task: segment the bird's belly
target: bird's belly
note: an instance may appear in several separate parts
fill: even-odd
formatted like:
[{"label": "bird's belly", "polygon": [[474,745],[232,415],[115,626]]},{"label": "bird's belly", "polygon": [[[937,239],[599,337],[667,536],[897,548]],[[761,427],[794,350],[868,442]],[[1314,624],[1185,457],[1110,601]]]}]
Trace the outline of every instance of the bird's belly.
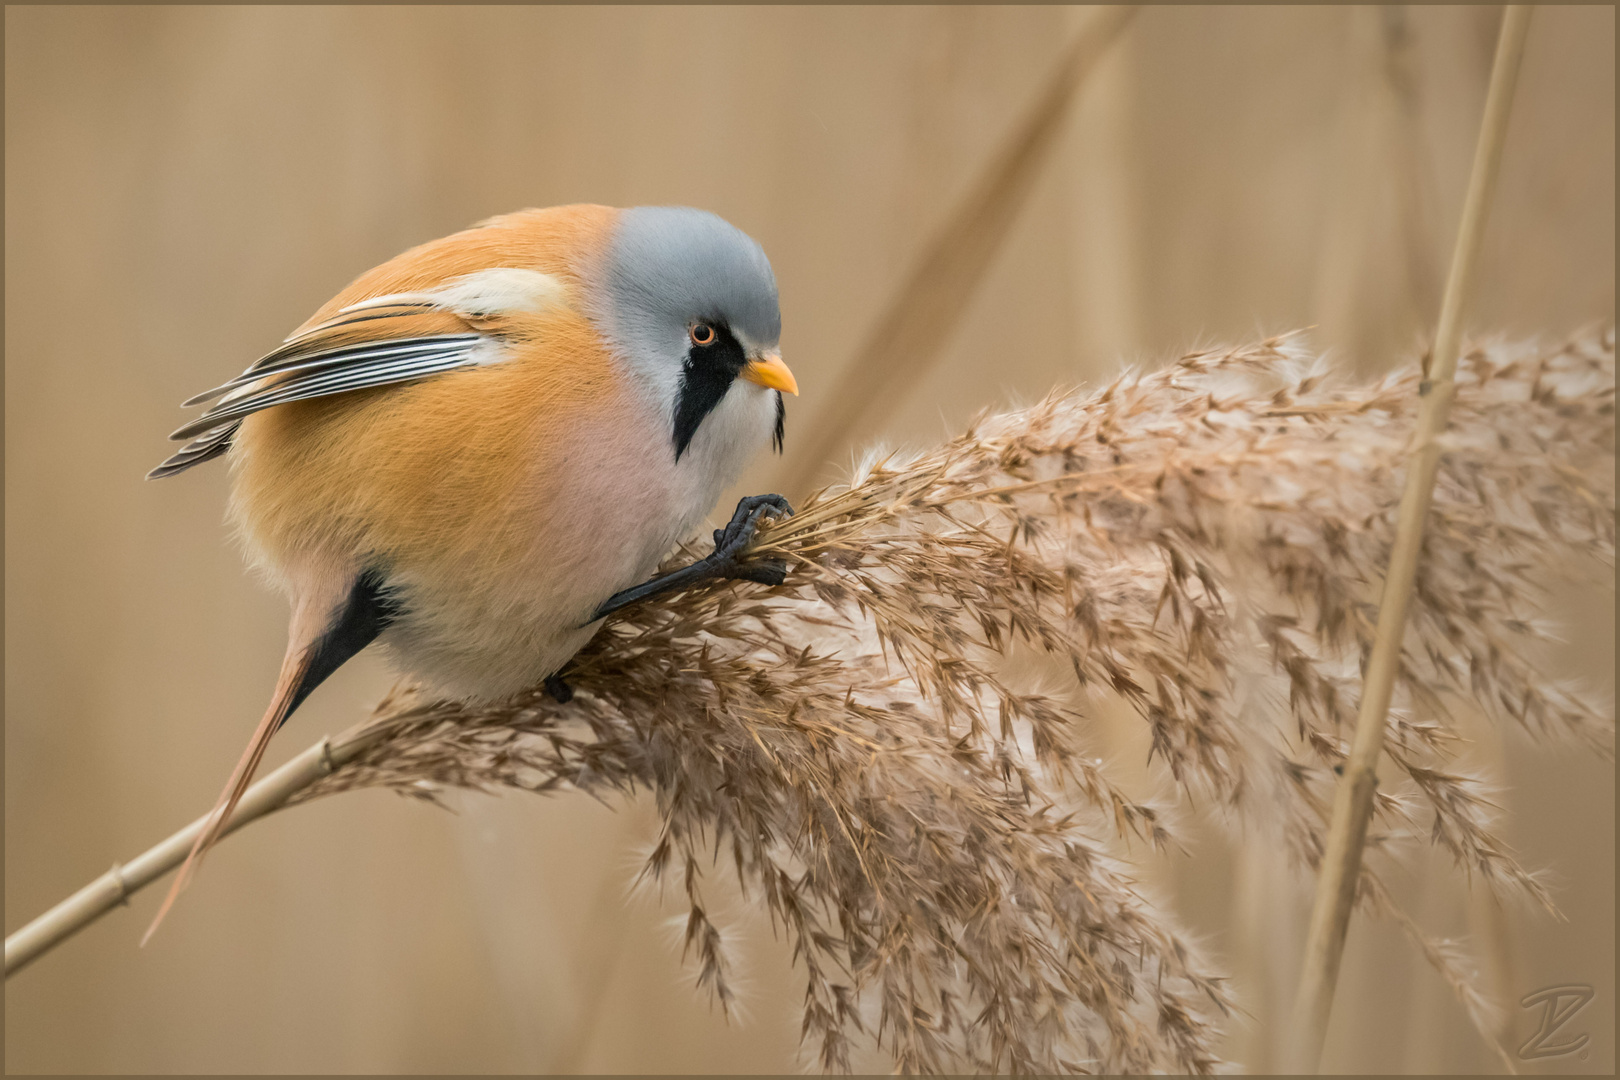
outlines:
[{"label": "bird's belly", "polygon": [[588,641],[597,626],[587,620],[611,594],[650,578],[662,558],[681,540],[689,538],[752,455],[768,443],[774,419],[774,399],[749,393],[710,418],[678,463],[664,425],[647,421],[586,430],[560,457],[554,447],[512,491],[502,541],[479,544],[475,538],[396,560],[387,580],[398,591],[402,615],[381,639],[399,665],[442,693],[462,700],[493,700],[526,689],[557,670]]}]

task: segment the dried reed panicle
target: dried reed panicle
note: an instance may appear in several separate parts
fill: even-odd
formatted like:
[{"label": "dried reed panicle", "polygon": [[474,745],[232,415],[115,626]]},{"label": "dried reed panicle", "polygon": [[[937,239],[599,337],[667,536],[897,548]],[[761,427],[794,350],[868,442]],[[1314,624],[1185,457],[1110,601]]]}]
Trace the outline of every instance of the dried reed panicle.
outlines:
[{"label": "dried reed panicle", "polygon": [[[755,550],[791,563],[784,585],[717,584],[642,605],[609,622],[565,672],[577,695],[566,706],[537,691],[497,706],[467,709],[403,689],[378,708],[386,738],[305,796],[376,785],[434,799],[444,788],[627,791],[644,784],[656,793],[663,829],[646,869],[686,890],[688,943],[704,984],[725,1004],[732,993],[703,881],[717,854],[787,933],[806,974],[804,1029],[827,1069],[848,1068],[850,1039],[864,1032],[910,1071],[1208,1070],[1225,994],[1167,918],[1134,889],[1122,841],[1134,834],[1162,846],[1174,839],[1163,811],[1128,798],[1085,749],[1088,711],[1099,696],[1121,696],[1147,726],[1181,796],[1284,844],[1301,872],[1319,860],[1334,775],[1355,717],[1360,664],[1370,646],[1421,375],[1409,367],[1365,388],[1334,388],[1292,337],[1188,357],[1165,369],[989,418],[929,453],[875,457],[763,533]],[[1480,782],[1456,762],[1462,740],[1449,710],[1465,701],[1540,738],[1570,739],[1612,755],[1612,718],[1534,663],[1536,583],[1552,569],[1594,554],[1613,571],[1613,330],[1552,349],[1494,344],[1466,355],[1414,603],[1363,901],[1389,908],[1375,873],[1399,836],[1426,836],[1486,884],[1551,904],[1544,886],[1505,849]],[[1004,660],[1014,650],[1050,657],[1078,686],[1016,687]],[[1449,949],[1416,937],[1478,1015],[1486,1011]]]}]

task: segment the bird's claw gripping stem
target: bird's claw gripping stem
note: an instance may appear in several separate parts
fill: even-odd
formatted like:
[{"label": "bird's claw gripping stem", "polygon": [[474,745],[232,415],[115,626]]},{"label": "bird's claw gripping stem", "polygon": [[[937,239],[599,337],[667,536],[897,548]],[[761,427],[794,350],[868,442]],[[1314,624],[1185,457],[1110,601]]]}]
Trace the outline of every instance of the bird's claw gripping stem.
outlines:
[{"label": "bird's claw gripping stem", "polygon": [[776,493],[743,497],[726,528],[713,531],[715,550],[709,555],[685,567],[615,594],[598,607],[591,620],[595,621],[628,605],[655,595],[714,578],[752,581],[768,585],[780,585],[785,578],[786,566],[781,560],[765,559],[744,562],[741,554],[754,538],[761,518],[767,515],[789,516],[794,512],[785,498]]},{"label": "bird's claw gripping stem", "polygon": [[763,559],[744,563],[740,556],[754,538],[761,518],[765,516],[790,516],[794,511],[785,498],[778,494],[747,496],[741,500],[731,520],[724,529],[714,530],[715,551],[699,562],[712,562],[718,576],[730,579],[746,580],[774,586],[782,583],[786,573],[786,563],[776,559]]}]

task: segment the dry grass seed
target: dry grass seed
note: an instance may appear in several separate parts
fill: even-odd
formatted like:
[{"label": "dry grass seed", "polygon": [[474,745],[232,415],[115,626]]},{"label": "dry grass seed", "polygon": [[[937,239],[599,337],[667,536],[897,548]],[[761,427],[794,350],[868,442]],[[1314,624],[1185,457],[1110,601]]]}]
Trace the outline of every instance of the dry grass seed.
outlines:
[{"label": "dry grass seed", "polygon": [[[1142,720],[1186,804],[1282,845],[1301,874],[1314,870],[1322,849],[1332,784],[1351,732],[1418,399],[1416,365],[1365,387],[1336,386],[1294,336],[1187,356],[1168,368],[975,421],[966,433],[927,453],[877,455],[762,534],[756,549],[792,564],[783,586],[706,586],[630,609],[609,622],[564,673],[578,693],[564,706],[538,690],[494,707],[463,708],[402,688],[377,708],[388,737],[302,797],[380,785],[432,800],[447,788],[655,792],[663,828],[645,872],[678,882],[690,902],[685,945],[718,1002],[731,1000],[720,929],[709,920],[703,873],[719,856],[792,941],[805,977],[803,1032],[826,1069],[847,1069],[852,1038],[874,1038],[904,1071],[1208,1071],[1227,998],[1220,982],[1133,884],[1125,839],[1175,842],[1166,809],[1133,802],[1082,749],[1090,703],[1118,694]],[[1573,740],[1612,757],[1613,716],[1536,664],[1538,581],[1571,562],[1614,568],[1614,332],[1609,329],[1551,349],[1496,343],[1467,352],[1437,487],[1386,752],[1405,783],[1380,795],[1361,901],[1398,919],[1488,1032],[1490,1011],[1454,947],[1430,941],[1389,903],[1376,872],[1406,836],[1441,845],[1471,879],[1551,908],[1550,894],[1503,844],[1482,781],[1457,760],[1465,746],[1449,708],[1465,701],[1539,739]],[[1072,673],[1074,685],[1021,691],[1002,675],[1015,648],[1045,655]]]}]

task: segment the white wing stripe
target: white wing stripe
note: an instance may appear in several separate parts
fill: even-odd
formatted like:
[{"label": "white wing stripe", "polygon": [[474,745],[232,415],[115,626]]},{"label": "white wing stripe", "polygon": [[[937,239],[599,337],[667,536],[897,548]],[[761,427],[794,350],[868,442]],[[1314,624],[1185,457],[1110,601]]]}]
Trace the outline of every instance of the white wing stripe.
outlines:
[{"label": "white wing stripe", "polygon": [[426,338],[400,339],[390,342],[370,342],[312,354],[302,355],[278,364],[261,366],[262,361],[226,383],[186,401],[183,406],[200,404],[242,386],[254,383],[270,376],[298,371],[310,371],[395,356],[402,357],[434,353],[453,343],[463,343],[469,348],[482,338],[477,333]]},{"label": "white wing stripe", "polygon": [[467,350],[456,350],[402,358],[388,358],[361,365],[322,372],[276,384],[231,400],[222,407],[197,419],[211,421],[246,408],[250,411],[311,393],[333,392],[332,388],[343,386],[363,386],[376,381],[390,382],[409,377],[415,371],[434,373],[464,362],[467,358]]},{"label": "white wing stripe", "polygon": [[557,277],[537,271],[510,267],[496,267],[455,277],[435,290],[384,295],[357,302],[340,310],[340,316],[386,306],[431,306],[443,308],[464,316],[495,315],[519,312],[538,312],[552,305],[567,305],[567,285]]},{"label": "white wing stripe", "polygon": [[171,439],[185,439],[262,409],[296,400],[405,381],[477,364],[472,345],[422,354],[383,357],[363,364],[297,376],[286,382],[222,402],[175,432]]}]

